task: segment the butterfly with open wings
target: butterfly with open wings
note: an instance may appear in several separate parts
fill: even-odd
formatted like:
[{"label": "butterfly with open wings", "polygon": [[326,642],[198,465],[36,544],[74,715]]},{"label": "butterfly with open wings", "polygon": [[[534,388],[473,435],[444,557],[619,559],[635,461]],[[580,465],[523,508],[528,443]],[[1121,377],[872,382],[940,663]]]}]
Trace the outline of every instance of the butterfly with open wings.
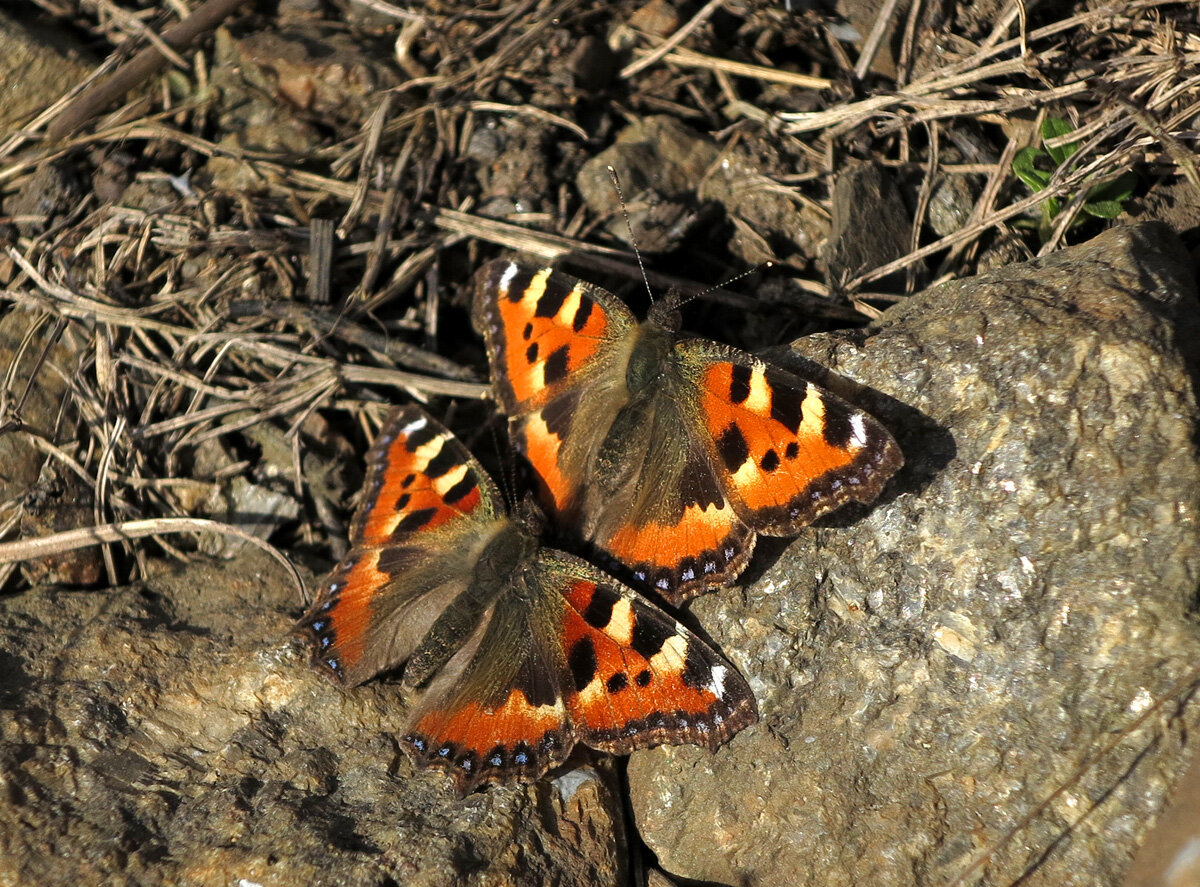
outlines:
[{"label": "butterfly with open wings", "polygon": [[848,501],[870,503],[904,462],[901,451],[887,430],[874,418],[813,383],[770,366],[751,355],[710,340],[678,337],[679,317],[672,300],[657,301],[642,324],[614,294],[551,269],[498,259],[478,271],[473,308],[473,326],[485,337],[496,401],[507,415],[514,446],[530,467],[539,498],[553,526],[566,530],[612,568],[621,568],[676,606],[701,592],[730,583],[746,568],[758,535],[787,536]]},{"label": "butterfly with open wings", "polygon": [[565,759],[576,742],[617,754],[665,743],[691,742],[715,748],[758,717],[754,699],[744,679],[706,643],[649,600],[577,557],[539,546],[533,515],[508,516],[494,483],[457,439],[416,406],[393,412],[370,453],[363,499],[351,527],[351,551],[332,573],[296,630],[311,647],[314,664],[338,684],[351,687],[404,663],[403,684],[423,691],[401,736],[401,745],[419,766],[438,767],[451,775],[460,794],[489,783],[534,780]]}]

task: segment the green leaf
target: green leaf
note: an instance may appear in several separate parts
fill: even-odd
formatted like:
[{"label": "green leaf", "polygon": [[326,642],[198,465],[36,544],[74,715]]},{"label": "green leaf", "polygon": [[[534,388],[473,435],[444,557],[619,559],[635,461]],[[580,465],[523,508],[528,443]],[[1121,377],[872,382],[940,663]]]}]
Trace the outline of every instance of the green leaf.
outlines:
[{"label": "green leaf", "polygon": [[1123,210],[1123,202],[1119,201],[1089,201],[1082,206],[1082,211],[1094,217],[1104,219],[1113,219],[1120,215]]},{"label": "green leaf", "polygon": [[1130,198],[1137,184],[1138,179],[1135,173],[1131,171],[1126,171],[1115,178],[1096,186],[1089,190],[1087,197],[1088,202],[1097,201],[1124,201]]},{"label": "green leaf", "polygon": [[[1047,117],[1043,120],[1041,131],[1043,142],[1064,136],[1073,131],[1069,123],[1061,118]],[[1079,144],[1075,142],[1069,142],[1056,147],[1044,146],[1044,150],[1052,159],[1056,167],[1066,162],[1079,148]]]},{"label": "green leaf", "polygon": [[1040,148],[1026,147],[1017,152],[1012,162],[1013,171],[1034,193],[1039,192],[1045,188],[1049,182],[1052,173],[1043,171],[1037,167],[1037,160],[1048,157]]},{"label": "green leaf", "polygon": [[1130,170],[1113,179],[1097,186],[1088,191],[1083,211],[1095,217],[1107,219],[1115,218],[1123,211],[1124,205],[1130,198],[1137,183],[1137,176]]}]

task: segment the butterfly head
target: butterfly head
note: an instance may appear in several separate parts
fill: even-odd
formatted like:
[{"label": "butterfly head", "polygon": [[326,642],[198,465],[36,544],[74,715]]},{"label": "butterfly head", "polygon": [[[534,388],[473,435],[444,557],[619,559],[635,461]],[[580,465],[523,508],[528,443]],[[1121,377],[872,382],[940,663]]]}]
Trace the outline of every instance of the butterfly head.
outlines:
[{"label": "butterfly head", "polygon": [[534,538],[539,538],[546,527],[547,521],[543,510],[533,492],[529,492],[513,507],[511,516],[514,523],[521,527],[523,531]]},{"label": "butterfly head", "polygon": [[646,323],[663,329],[673,335],[679,332],[682,325],[681,309],[683,304],[690,299],[682,291],[676,288],[671,288],[663,297],[652,302],[647,315]]}]

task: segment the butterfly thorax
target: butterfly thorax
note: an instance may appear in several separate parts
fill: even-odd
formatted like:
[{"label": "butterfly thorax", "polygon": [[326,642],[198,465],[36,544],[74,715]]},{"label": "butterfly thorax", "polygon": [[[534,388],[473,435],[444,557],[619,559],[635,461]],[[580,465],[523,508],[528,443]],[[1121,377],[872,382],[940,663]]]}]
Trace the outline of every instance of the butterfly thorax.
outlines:
[{"label": "butterfly thorax", "polygon": [[653,390],[664,371],[667,359],[674,345],[675,335],[673,330],[652,317],[640,325],[637,331],[637,339],[630,353],[625,375],[630,403],[639,401]]},{"label": "butterfly thorax", "polygon": [[514,580],[535,560],[539,545],[536,537],[530,533],[522,521],[509,520],[487,543],[480,554],[475,566],[473,586],[481,596],[497,596],[514,584]]},{"label": "butterfly thorax", "polygon": [[[668,378],[676,333],[670,328],[662,325],[657,318],[651,317],[639,326],[625,368],[626,400],[616,411],[598,448],[591,469],[593,488],[588,494],[594,498],[594,503],[584,509],[595,514],[604,511],[611,513],[626,507],[630,484],[636,480],[640,468],[638,460],[630,458],[630,453],[644,452],[647,434],[651,431],[653,416],[651,403],[673,388]],[[585,533],[592,528],[584,527]]]}]

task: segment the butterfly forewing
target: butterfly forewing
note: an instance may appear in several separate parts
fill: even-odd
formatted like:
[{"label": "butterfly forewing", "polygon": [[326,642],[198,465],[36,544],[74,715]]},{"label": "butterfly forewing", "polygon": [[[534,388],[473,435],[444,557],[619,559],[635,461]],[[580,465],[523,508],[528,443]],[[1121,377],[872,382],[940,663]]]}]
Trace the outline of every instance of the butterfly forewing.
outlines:
[{"label": "butterfly forewing", "polygon": [[629,310],[611,294],[601,288],[546,268],[540,269],[500,260],[488,264],[476,275],[476,296],[473,308],[473,325],[487,340],[496,392],[504,411],[510,415],[536,410],[584,378],[592,379],[612,363],[628,333],[636,324]]},{"label": "butterfly forewing", "polygon": [[815,384],[773,368],[747,354],[704,340],[694,339],[677,343],[674,356],[680,373],[695,386],[697,435],[707,443],[726,490],[744,522],[761,534],[790,536],[817,518],[850,501],[871,502],[904,461],[897,443],[877,420]]},{"label": "butterfly forewing", "polygon": [[351,528],[351,551],[329,576],[310,609],[296,629],[313,643],[313,661],[339,683],[353,686],[405,660],[415,652],[436,620],[464,591],[471,576],[471,562],[460,553],[480,548],[504,524],[497,512],[499,496],[495,486],[461,444],[419,410],[411,407],[391,414],[370,454],[362,499]]}]

